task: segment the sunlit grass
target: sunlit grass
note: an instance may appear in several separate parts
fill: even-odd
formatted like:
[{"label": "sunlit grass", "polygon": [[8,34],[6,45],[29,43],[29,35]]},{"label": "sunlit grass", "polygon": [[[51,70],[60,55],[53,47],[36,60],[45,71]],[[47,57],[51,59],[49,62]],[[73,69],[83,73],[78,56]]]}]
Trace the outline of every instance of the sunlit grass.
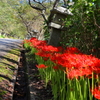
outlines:
[{"label": "sunlit grass", "polygon": [[0,35],[0,38],[6,38],[4,36]]},{"label": "sunlit grass", "polygon": [[[20,50],[16,49],[14,49],[10,51],[7,53],[8,54],[4,56],[0,61],[0,82],[2,83],[4,80],[9,81],[9,80],[5,78],[6,76],[7,77],[12,80],[12,79],[14,75],[14,73],[18,65],[18,59],[20,55]],[[7,91],[6,90],[2,90],[2,84],[0,87],[0,97],[7,93]],[[6,88],[7,85],[9,84],[6,85],[6,83],[4,83]],[[2,100],[1,97],[0,100]],[[3,77],[4,75],[5,77]]]}]

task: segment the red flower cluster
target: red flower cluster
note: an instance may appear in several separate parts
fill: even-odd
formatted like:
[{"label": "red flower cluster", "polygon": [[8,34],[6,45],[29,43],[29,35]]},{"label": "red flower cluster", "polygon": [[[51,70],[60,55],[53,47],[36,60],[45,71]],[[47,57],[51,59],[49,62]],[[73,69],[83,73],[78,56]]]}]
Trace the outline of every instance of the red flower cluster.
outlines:
[{"label": "red flower cluster", "polygon": [[48,67],[43,64],[39,64],[41,65],[36,65],[37,68],[43,68],[43,69]]},{"label": "red flower cluster", "polygon": [[64,53],[77,54],[82,54],[82,52],[79,52],[81,51],[77,48],[75,47],[67,47],[64,51]]},{"label": "red flower cluster", "polygon": [[31,45],[32,46],[36,48],[40,51],[41,50],[47,52],[59,52],[61,49],[61,47],[57,47],[59,48],[55,47],[51,46],[52,45],[47,45],[46,41],[40,40],[35,39],[37,38],[32,38],[30,39]]},{"label": "red flower cluster", "polygon": [[87,76],[92,74],[92,72],[94,72],[98,74],[99,72],[100,74],[100,60],[99,59],[94,57],[90,55],[80,54],[72,54],[65,53],[61,54],[55,54],[52,58],[51,56],[51,60],[58,64],[64,66],[62,67],[66,67],[66,71],[68,78],[73,79],[74,77],[77,78],[79,76]]},{"label": "red flower cluster", "polygon": [[27,40],[24,40],[24,43],[29,43],[31,41]]},{"label": "red flower cluster", "polygon": [[[30,45],[35,48],[36,48],[38,52],[35,54],[41,56],[45,61],[49,59],[53,62],[56,63],[57,66],[55,66],[52,68],[56,70],[58,69],[62,70],[63,69],[64,73],[65,71],[67,75],[67,78],[71,79],[76,78],[78,78],[82,76],[88,77],[90,78],[93,72],[95,76],[99,76],[97,75],[100,74],[100,59],[97,58],[91,55],[87,55],[82,53],[78,48],[74,47],[68,47],[65,49],[61,47],[54,47],[50,45],[47,45],[46,41],[37,40],[36,38],[32,38],[26,42],[30,42]],[[100,99],[100,90],[96,88],[95,89],[91,91],[95,98]],[[36,66],[39,68],[46,68],[48,67],[43,64],[41,64]],[[62,68],[61,67],[62,65]]]},{"label": "red flower cluster", "polygon": [[35,38],[31,38],[30,40],[31,46],[35,47],[36,48],[38,52],[35,54],[41,56],[45,61],[49,59],[58,65],[62,65],[60,66],[65,67],[65,70],[67,74],[67,77],[71,79],[80,77],[81,76],[89,76],[93,73],[92,72],[99,74],[97,73],[100,73],[100,59],[96,58],[91,55],[86,55],[81,52],[80,51],[78,48],[74,47],[68,47],[65,49],[64,49],[61,47],[54,47],[50,45],[47,45],[46,41],[38,40]]},{"label": "red flower cluster", "polygon": [[100,99],[100,91],[99,87],[97,87],[92,90],[91,91],[92,95],[97,99]]}]

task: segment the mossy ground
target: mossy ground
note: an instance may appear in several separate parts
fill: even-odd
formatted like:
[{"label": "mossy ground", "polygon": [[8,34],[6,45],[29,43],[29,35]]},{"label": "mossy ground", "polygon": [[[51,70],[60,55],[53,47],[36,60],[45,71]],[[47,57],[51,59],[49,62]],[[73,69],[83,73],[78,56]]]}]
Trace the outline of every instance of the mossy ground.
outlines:
[{"label": "mossy ground", "polygon": [[9,96],[11,91],[12,91],[13,86],[11,86],[11,82],[14,80],[12,80],[14,75],[16,74],[15,71],[17,70],[19,55],[20,57],[20,50],[16,49],[14,49],[10,51],[4,56],[0,59],[0,100],[10,100],[8,96],[8,99],[6,99],[8,95]]}]

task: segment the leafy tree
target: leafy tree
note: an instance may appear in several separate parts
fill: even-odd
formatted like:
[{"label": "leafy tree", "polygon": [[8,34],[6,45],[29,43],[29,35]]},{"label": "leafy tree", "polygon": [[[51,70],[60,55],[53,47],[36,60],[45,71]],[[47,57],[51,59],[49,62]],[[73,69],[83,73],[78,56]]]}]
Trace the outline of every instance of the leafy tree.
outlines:
[{"label": "leafy tree", "polygon": [[[75,46],[79,48],[84,52],[90,54],[93,49],[96,48],[96,49],[99,48],[100,40],[100,12],[99,5],[98,7],[99,2],[98,1],[100,0],[72,0],[74,1],[74,5],[73,5],[69,8],[72,10],[73,16],[71,18],[67,18],[65,22],[65,26],[67,27],[67,31],[65,32],[63,32],[63,36],[61,37],[63,37],[62,44],[65,46]],[[67,37],[67,42],[66,40]]]},{"label": "leafy tree", "polygon": [[[61,4],[62,5],[63,3],[66,7],[66,8],[71,10],[73,14],[73,16],[71,17],[67,17],[65,21],[65,31],[62,32],[61,43],[61,45],[65,47],[68,46],[75,46],[79,48],[84,52],[89,54],[93,52],[91,51],[96,48],[96,49],[100,48],[100,0],[70,0],[72,1],[68,0],[67,0],[62,3],[58,0],[55,0],[55,2],[52,2],[52,6],[51,9]],[[49,14],[48,19],[46,16],[44,12],[44,10],[45,12],[47,7],[43,4],[46,4],[42,1],[43,2],[37,2],[36,0],[32,0],[35,2],[33,2],[30,0],[29,1],[29,3],[31,7],[41,12],[44,19],[46,23],[45,30],[47,30],[46,33],[48,33],[48,24],[52,19],[52,14],[50,11]],[[36,2],[37,3],[42,6],[40,7],[41,6],[36,6]]]},{"label": "leafy tree", "polygon": [[6,36],[11,36],[16,37],[25,38],[26,34],[29,33],[30,29],[30,26],[32,26],[32,23],[35,18],[38,18],[39,14],[38,16],[38,12],[34,11],[34,14],[33,12],[32,14],[33,10],[28,4],[26,1],[21,2],[20,0],[15,1],[13,0],[1,0],[0,3],[0,11],[1,9],[0,16],[0,27],[1,33],[5,33],[8,35]]},{"label": "leafy tree", "polygon": [[[0,3],[0,11],[1,9],[0,16],[0,20],[1,18],[0,23],[0,30],[1,30],[7,34],[8,35],[12,35],[10,36],[15,35],[16,35],[17,38],[18,34],[20,36],[19,34],[21,33],[18,31],[21,31],[17,29],[21,29],[18,27],[23,27],[23,25],[22,25],[17,17],[16,9],[15,9],[17,5],[17,2],[10,2],[14,0],[9,1],[7,0],[1,0]],[[13,5],[10,4],[13,3]]]}]

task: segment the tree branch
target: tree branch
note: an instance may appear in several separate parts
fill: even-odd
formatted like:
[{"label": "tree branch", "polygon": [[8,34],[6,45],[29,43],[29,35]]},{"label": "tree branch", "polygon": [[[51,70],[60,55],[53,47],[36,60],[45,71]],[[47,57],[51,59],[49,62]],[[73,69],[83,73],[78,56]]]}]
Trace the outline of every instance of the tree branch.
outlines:
[{"label": "tree branch", "polygon": [[27,32],[31,35],[29,36],[32,36],[30,31],[29,30],[28,26],[30,26],[26,23],[28,22],[25,22],[24,18],[19,14],[19,16],[21,19],[26,28]]},{"label": "tree branch", "polygon": [[45,10],[38,7],[34,6],[31,4],[31,0],[29,0],[29,4],[32,8],[40,11]]},{"label": "tree branch", "polygon": [[58,4],[60,0],[55,0],[53,7],[53,9],[58,6]]},{"label": "tree branch", "polygon": [[32,5],[30,0],[29,1],[29,5],[34,9],[41,11],[41,14],[46,23],[47,23],[47,19],[45,14],[46,8],[42,3],[35,1],[37,0],[32,0],[37,3],[43,7],[43,9],[42,9],[38,7],[36,7]]},{"label": "tree branch", "polygon": [[[44,9],[42,10],[46,10],[46,8],[43,4],[43,1],[42,3],[35,1],[37,0],[32,0],[35,2],[41,5]],[[45,1],[44,0],[44,2],[45,2]]]},{"label": "tree branch", "polygon": [[31,2],[31,0],[27,0],[29,1],[29,5],[34,9],[39,10],[39,11],[46,10],[46,7],[41,3],[34,0],[33,1],[37,3],[43,7],[43,9],[32,5]]}]

